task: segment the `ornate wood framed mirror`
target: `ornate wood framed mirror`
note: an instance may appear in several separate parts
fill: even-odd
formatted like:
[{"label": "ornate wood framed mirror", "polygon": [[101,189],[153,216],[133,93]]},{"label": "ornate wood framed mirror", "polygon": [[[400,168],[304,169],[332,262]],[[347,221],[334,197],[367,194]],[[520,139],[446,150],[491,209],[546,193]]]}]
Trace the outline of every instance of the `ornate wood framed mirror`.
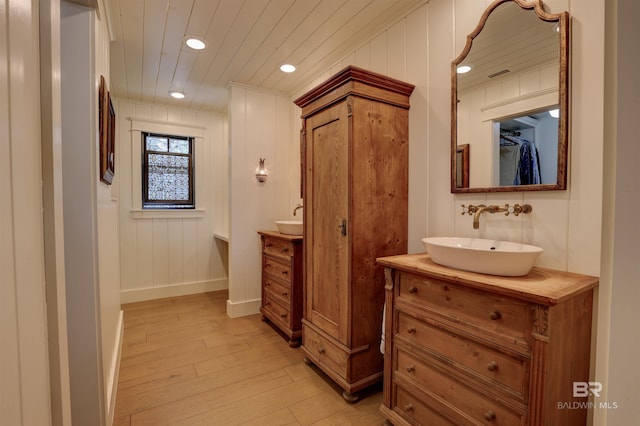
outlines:
[{"label": "ornate wood framed mirror", "polygon": [[[568,155],[570,19],[568,12],[553,14],[546,11],[541,0],[496,0],[487,8],[473,32],[468,35],[465,47],[460,55],[452,62],[451,71],[452,105],[451,138],[451,193],[505,192],[551,190],[565,190],[567,182],[567,159]],[[467,150],[467,157],[460,155],[463,148]],[[466,173],[467,179],[459,178]]]}]

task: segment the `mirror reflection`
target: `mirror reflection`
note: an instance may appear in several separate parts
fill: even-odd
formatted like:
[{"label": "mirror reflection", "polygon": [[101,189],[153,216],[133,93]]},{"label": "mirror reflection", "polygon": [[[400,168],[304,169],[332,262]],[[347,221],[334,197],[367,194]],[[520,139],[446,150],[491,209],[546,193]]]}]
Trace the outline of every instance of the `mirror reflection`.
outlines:
[{"label": "mirror reflection", "polygon": [[566,165],[568,114],[568,13],[552,14],[545,12],[541,1],[497,0],[485,12],[475,30],[468,37],[464,51],[452,64],[452,192],[492,192],[561,189],[566,189]]}]

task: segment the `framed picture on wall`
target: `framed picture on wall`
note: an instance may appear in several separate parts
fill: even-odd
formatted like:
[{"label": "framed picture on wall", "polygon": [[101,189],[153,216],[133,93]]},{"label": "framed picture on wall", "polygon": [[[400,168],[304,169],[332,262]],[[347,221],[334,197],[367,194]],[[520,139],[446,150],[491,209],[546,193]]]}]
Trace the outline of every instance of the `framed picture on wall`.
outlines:
[{"label": "framed picture on wall", "polygon": [[100,153],[99,159],[100,165],[100,180],[105,183],[111,185],[115,170],[115,112],[105,80],[101,75],[99,87],[99,145]]}]

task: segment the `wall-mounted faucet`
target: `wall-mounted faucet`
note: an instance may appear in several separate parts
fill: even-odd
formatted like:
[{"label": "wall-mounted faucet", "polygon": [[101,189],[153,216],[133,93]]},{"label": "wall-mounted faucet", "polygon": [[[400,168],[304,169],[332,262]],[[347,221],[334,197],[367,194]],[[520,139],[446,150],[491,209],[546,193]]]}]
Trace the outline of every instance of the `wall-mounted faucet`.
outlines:
[{"label": "wall-mounted faucet", "polygon": [[296,215],[298,209],[302,209],[303,207],[303,205],[302,204],[298,204],[294,209],[293,212],[293,216],[297,216]]},{"label": "wall-mounted faucet", "polygon": [[521,205],[517,204],[512,205],[506,204],[504,206],[492,205],[487,206],[482,204],[480,205],[470,205],[466,207],[462,204],[462,215],[467,214],[474,215],[473,226],[474,229],[479,229],[479,221],[481,214],[487,212],[493,214],[493,213],[504,212],[506,217],[510,214],[517,216],[520,214],[529,214],[532,210],[532,206],[528,204]]}]

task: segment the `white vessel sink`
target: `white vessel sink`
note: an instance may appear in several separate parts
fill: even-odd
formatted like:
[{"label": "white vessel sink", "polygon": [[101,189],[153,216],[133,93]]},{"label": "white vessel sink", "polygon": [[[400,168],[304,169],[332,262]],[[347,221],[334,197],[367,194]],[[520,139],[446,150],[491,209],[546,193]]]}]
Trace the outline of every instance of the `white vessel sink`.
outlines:
[{"label": "white vessel sink", "polygon": [[486,274],[505,276],[522,276],[528,274],[539,254],[543,252],[542,248],[535,246],[505,241],[474,238],[433,237],[422,239],[426,249],[434,263],[457,269]]},{"label": "white vessel sink", "polygon": [[286,220],[282,221],[275,221],[278,231],[283,234],[292,235],[303,235],[303,224],[302,220]]}]

